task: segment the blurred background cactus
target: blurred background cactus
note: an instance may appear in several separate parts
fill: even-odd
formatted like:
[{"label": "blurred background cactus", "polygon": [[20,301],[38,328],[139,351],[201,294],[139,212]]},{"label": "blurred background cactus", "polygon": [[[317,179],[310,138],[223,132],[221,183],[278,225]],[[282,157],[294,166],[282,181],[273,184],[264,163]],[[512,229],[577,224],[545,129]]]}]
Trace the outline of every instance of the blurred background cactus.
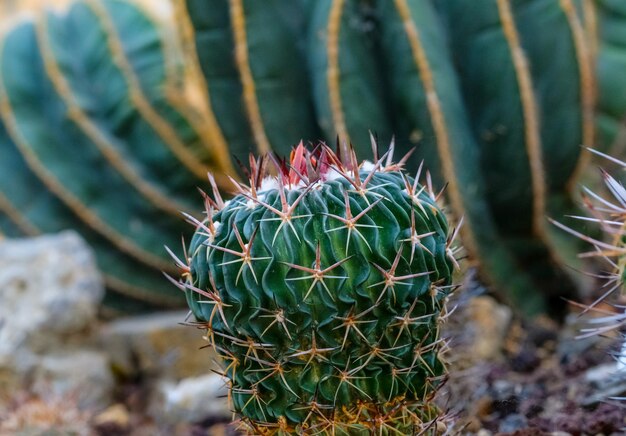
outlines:
[{"label": "blurred background cactus", "polygon": [[626,77],[622,73],[626,67],[626,31],[624,25],[626,18],[626,4],[618,0],[600,0],[596,2],[584,2],[585,9],[586,24],[592,39],[592,49],[597,57],[598,91],[597,140],[594,145],[599,149],[616,157],[624,157],[626,150],[626,95],[622,90],[626,89]]},{"label": "blurred background cactus", "polygon": [[111,291],[106,301],[108,308],[132,311],[181,304],[163,280],[160,270],[172,270],[163,250],[163,244],[179,242],[183,229],[179,210],[193,210],[198,186],[206,182],[206,170],[211,169],[221,176],[232,171],[226,150],[209,147],[207,127],[202,115],[184,99],[184,65],[171,33],[132,3],[113,0],[75,2],[65,13],[39,12],[36,18],[23,20],[6,33],[2,41],[0,68],[2,172],[1,183],[4,231],[10,235],[16,230],[29,234],[53,231],[63,228],[77,228],[96,248],[99,262]]},{"label": "blurred background cactus", "polygon": [[215,0],[209,9],[204,1],[176,0],[155,16],[128,0],[79,0],[62,12],[43,13],[5,26],[0,61],[1,128],[0,229],[9,236],[77,227],[95,247],[110,290],[106,305],[112,312],[146,310],[178,303],[158,272],[174,270],[162,245],[175,246],[186,229],[178,210],[198,211],[195,186],[207,186],[205,172],[210,169],[224,188],[227,174],[237,178],[237,159],[245,160],[249,152],[285,154],[298,140],[334,142],[337,135],[353,142],[360,156],[368,158],[370,129],[386,144],[394,135],[397,153],[417,147],[406,166],[413,171],[423,159],[437,186],[447,185],[447,198],[456,217],[465,216],[464,244],[486,280],[520,311],[530,315],[548,311],[557,316],[563,309],[562,297],[574,297],[580,281],[568,274],[562,264],[576,265],[577,243],[546,225],[545,215],[560,216],[572,209],[571,197],[588,157],[581,144],[596,145],[594,110],[598,101],[598,144],[605,148],[619,141],[626,98],[615,90],[623,62],[624,12],[619,0],[533,0],[526,2],[503,0],[351,0],[293,1]]}]

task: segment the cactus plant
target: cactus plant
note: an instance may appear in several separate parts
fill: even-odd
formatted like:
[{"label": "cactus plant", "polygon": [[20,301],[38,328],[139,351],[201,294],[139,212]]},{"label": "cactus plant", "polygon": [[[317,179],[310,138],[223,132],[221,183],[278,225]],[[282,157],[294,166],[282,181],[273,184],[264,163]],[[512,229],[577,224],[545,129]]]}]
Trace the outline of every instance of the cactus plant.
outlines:
[{"label": "cactus plant", "polygon": [[[178,210],[192,211],[194,186],[205,186],[205,171],[211,169],[219,186],[227,186],[227,175],[237,177],[236,160],[246,160],[249,151],[286,153],[296,141],[352,139],[360,155],[367,158],[370,129],[386,142],[394,135],[399,152],[418,146],[405,165],[413,171],[423,159],[438,184],[449,183],[447,193],[454,214],[467,218],[462,235],[470,255],[479,265],[483,276],[522,311],[531,314],[561,307],[561,297],[570,296],[577,285],[559,264],[575,262],[576,247],[545,224],[544,215],[559,216],[572,207],[570,192],[588,157],[579,144],[594,143],[593,107],[595,96],[593,57],[598,52],[601,109],[615,119],[622,110],[611,87],[621,59],[611,45],[620,38],[618,6],[611,0],[598,1],[597,21],[593,2],[586,0],[474,0],[346,0],[294,1],[214,0],[209,8],[201,0],[173,0],[174,26],[163,26],[128,0],[77,0],[65,14],[43,14],[13,27],[3,36],[0,63],[1,122],[8,133],[0,138],[0,148],[25,162],[9,170],[0,207],[0,224],[5,233],[54,230],[55,224],[44,218],[55,210],[32,212],[23,209],[31,200],[12,189],[10,180],[19,176],[40,179],[51,202],[66,210],[56,225],[88,228],[87,238],[101,238],[113,252],[149,271],[146,291],[134,292],[136,278],[123,271],[128,264],[108,262],[105,270],[118,286],[109,295],[111,301],[123,293],[132,300],[159,304],[159,270],[173,271],[161,243],[172,245],[184,228]],[[615,121],[599,115],[600,141],[607,142],[615,133]],[[596,32],[606,44],[593,44]]]},{"label": "cactus plant", "polygon": [[184,271],[179,287],[186,291],[188,303],[200,326],[206,329],[209,342],[225,361],[224,375],[229,379],[231,404],[250,434],[367,434],[413,434],[435,428],[438,411],[431,398],[445,376],[445,368],[440,356],[443,346],[439,332],[456,260],[446,217],[435,201],[435,194],[409,176],[401,172],[401,164],[393,164],[389,152],[374,163],[358,164],[353,150],[346,147],[338,155],[322,144],[310,152],[301,144],[292,152],[290,163],[275,160],[277,175],[271,175],[268,158],[251,159],[250,185],[236,184],[237,196],[224,203],[217,192],[213,200],[207,197],[207,218],[197,226],[186,261],[176,261]]},{"label": "cactus plant", "polygon": [[[581,256],[597,258],[603,260],[606,271],[596,277],[605,281],[602,287],[602,294],[594,301],[585,308],[585,312],[598,310],[599,315],[591,320],[589,326],[583,330],[582,337],[606,333],[612,330],[619,331],[626,323],[626,307],[622,304],[626,289],[626,189],[623,184],[604,170],[599,169],[606,188],[606,193],[599,194],[590,189],[585,187],[583,198],[588,214],[574,217],[580,220],[597,223],[604,232],[603,238],[597,238],[578,231],[555,220],[551,220],[555,226],[579,238],[592,246],[592,249],[581,254]],[[623,341],[621,351],[617,353],[616,358],[619,371],[626,371],[626,336],[622,333]],[[594,152],[622,169],[626,169],[626,163],[599,151]],[[613,310],[609,311],[595,308],[602,302],[608,307],[613,306]]]},{"label": "cactus plant", "polygon": [[174,244],[186,227],[178,210],[190,210],[196,186],[206,179],[206,170],[213,169],[221,177],[230,169],[230,163],[224,164],[227,152],[208,146],[210,136],[201,113],[180,98],[184,93],[183,72],[177,49],[166,44],[163,28],[132,3],[114,0],[77,2],[64,14],[48,12],[16,24],[2,39],[0,66],[0,147],[2,151],[0,185],[3,232],[13,235],[56,231],[62,228],[78,229],[95,248],[110,291],[105,302],[110,311],[122,312],[170,306],[179,307],[185,301],[172,294],[160,271],[173,271],[162,243]]}]

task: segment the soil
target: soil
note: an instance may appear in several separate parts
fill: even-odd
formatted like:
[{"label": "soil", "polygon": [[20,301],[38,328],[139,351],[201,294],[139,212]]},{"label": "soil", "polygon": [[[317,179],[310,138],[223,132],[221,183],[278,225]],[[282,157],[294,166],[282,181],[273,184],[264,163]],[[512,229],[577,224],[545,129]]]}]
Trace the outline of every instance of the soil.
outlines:
[{"label": "soil", "polygon": [[[505,435],[527,436],[532,435],[626,435],[626,369],[619,372],[615,357],[620,349],[621,337],[617,331],[607,336],[596,336],[580,339],[581,329],[587,326],[592,313],[583,315],[577,305],[570,305],[571,313],[562,326],[546,318],[524,323],[514,318],[506,325],[493,326],[493,314],[483,313],[478,320],[468,312],[472,300],[490,298],[478,295],[486,292],[478,286],[471,286],[454,301],[460,309],[451,316],[447,332],[450,339],[450,378],[440,397],[455,419],[451,429],[452,434]],[[478,360],[474,357],[477,340],[488,329],[480,328],[480,323],[503,331],[501,344],[494,344],[491,355]],[[603,310],[615,310],[609,306],[604,306]]]}]

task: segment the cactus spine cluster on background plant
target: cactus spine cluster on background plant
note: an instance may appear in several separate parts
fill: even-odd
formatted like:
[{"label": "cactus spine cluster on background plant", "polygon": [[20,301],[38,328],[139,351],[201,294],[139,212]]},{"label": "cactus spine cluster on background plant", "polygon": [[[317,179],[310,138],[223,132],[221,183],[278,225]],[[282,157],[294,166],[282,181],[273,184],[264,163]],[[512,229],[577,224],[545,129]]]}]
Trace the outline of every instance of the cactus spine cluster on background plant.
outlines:
[{"label": "cactus spine cluster on background plant", "polygon": [[[594,222],[598,224],[604,233],[604,238],[598,239],[577,231],[557,221],[552,221],[556,226],[592,245],[593,249],[580,255],[584,257],[601,258],[604,262],[605,272],[596,277],[605,281],[602,287],[602,293],[598,298],[585,308],[585,311],[596,312],[596,316],[589,321],[590,325],[583,330],[583,336],[602,334],[612,331],[618,331],[626,325],[626,307],[624,298],[626,290],[626,189],[621,182],[601,168],[601,174],[606,190],[606,194],[601,194],[588,188],[583,187],[583,199],[588,215],[573,217],[586,222]],[[626,336],[622,334],[624,340],[621,350],[617,355],[618,368],[622,371],[626,371]],[[601,152],[593,151],[613,164],[617,164],[620,169],[626,169],[626,163]],[[606,304],[612,310],[598,309],[600,303]]]},{"label": "cactus spine cluster on background plant", "polygon": [[238,195],[225,203],[216,191],[213,199],[206,197],[206,218],[202,223],[193,220],[197,229],[189,248],[187,262],[177,261],[185,273],[178,286],[187,292],[188,303],[201,328],[207,328],[207,339],[224,361],[224,375],[229,381],[231,406],[251,434],[395,434],[411,434],[435,431],[440,413],[431,400],[445,376],[439,325],[445,315],[445,302],[452,289],[452,274],[456,261],[447,219],[435,200],[435,193],[401,171],[402,165],[391,162],[390,152],[375,162],[358,164],[353,150],[345,147],[338,155],[322,144],[310,151],[300,144],[292,153],[290,162],[251,158],[249,186],[235,182]]}]

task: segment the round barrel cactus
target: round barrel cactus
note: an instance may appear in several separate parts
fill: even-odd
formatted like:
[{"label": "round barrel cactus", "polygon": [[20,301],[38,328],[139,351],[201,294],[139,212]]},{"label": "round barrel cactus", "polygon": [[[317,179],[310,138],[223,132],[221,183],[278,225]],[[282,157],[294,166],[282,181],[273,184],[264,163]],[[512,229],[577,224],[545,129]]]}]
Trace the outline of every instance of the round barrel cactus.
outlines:
[{"label": "round barrel cactus", "polygon": [[455,262],[448,222],[432,191],[401,171],[402,163],[394,164],[388,154],[375,161],[358,164],[354,152],[346,146],[336,153],[323,144],[310,151],[300,144],[291,154],[290,162],[262,158],[251,161],[249,187],[236,183],[238,195],[226,202],[206,197],[206,220],[198,222],[186,262],[179,261],[185,279],[177,285],[186,291],[188,303],[200,326],[207,329],[207,339],[225,361],[223,375],[229,380],[231,405],[249,434],[414,434],[436,430],[440,411],[431,400],[445,376],[439,328],[451,288]]}]

